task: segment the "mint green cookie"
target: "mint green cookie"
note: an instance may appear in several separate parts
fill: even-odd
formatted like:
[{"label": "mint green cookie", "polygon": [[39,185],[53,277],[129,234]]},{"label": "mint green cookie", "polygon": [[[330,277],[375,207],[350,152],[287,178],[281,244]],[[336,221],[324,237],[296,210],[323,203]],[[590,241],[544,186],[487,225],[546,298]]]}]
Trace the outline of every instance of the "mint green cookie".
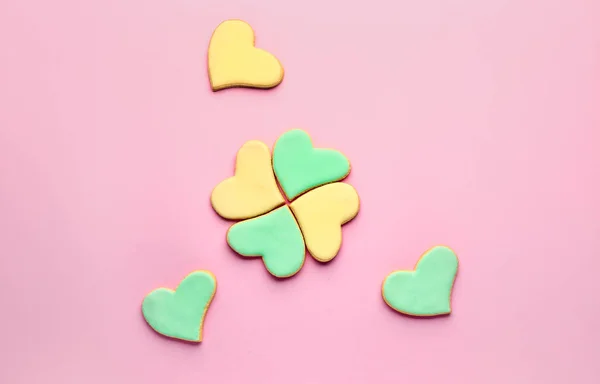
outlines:
[{"label": "mint green cookie", "polygon": [[450,297],[458,266],[458,259],[454,252],[447,247],[439,246],[431,249],[422,256],[418,262],[414,271],[396,271],[387,276],[382,285],[382,294],[385,301],[390,307],[399,312],[415,316],[433,316],[451,313]]},{"label": "mint green cookie", "polygon": [[143,315],[148,324],[157,332],[165,336],[195,342],[201,342],[202,335],[203,320],[214,295],[216,291],[216,277],[208,271],[195,271],[183,279],[175,291],[165,288],[159,288],[149,293],[143,301],[142,306]]},{"label": "mint green cookie", "polygon": [[338,181],[346,177],[350,171],[350,164],[348,160],[341,152],[330,149],[315,149],[308,134],[300,129],[294,129],[285,133],[276,141],[273,152],[273,168],[276,176],[289,201],[309,190],[330,182]]},{"label": "mint green cookie", "polygon": [[227,233],[227,242],[234,251],[243,256],[261,256],[268,271],[273,275],[280,278],[294,275],[302,268],[305,258],[305,247],[303,237],[296,221],[288,206],[284,206],[264,215],[234,224]]}]

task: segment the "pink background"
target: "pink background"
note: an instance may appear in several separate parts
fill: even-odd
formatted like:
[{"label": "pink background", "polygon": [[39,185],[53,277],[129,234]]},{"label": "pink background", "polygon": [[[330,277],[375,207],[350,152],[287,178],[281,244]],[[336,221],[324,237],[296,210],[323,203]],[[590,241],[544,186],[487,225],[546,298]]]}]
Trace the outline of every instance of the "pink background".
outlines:
[{"label": "pink background", "polygon": [[[1,383],[278,383],[301,384],[340,383],[599,383],[600,277],[600,131],[600,3],[596,0],[485,0],[354,1],[198,0],[2,0],[0,4],[0,342]],[[248,139],[260,139],[271,145],[282,132],[295,126],[309,130],[316,144],[344,151],[354,165],[349,179],[363,199],[360,215],[344,228],[344,246],[336,260],[323,267],[310,259],[297,277],[281,282],[270,277],[260,261],[237,258],[224,242],[229,223],[218,218],[209,205],[210,189],[232,173],[235,151]],[[272,91],[238,90],[211,93],[204,60],[211,31],[226,18],[243,18],[257,30],[257,44],[279,56],[287,73],[281,86]],[[453,315],[425,321],[406,317],[387,309],[380,295],[380,283],[392,269],[411,268],[424,250],[439,243],[453,246],[462,262],[453,295]],[[205,341],[198,347],[160,337],[144,323],[139,306],[145,294],[160,285],[175,286],[190,270],[213,270],[220,285],[205,322]]]}]

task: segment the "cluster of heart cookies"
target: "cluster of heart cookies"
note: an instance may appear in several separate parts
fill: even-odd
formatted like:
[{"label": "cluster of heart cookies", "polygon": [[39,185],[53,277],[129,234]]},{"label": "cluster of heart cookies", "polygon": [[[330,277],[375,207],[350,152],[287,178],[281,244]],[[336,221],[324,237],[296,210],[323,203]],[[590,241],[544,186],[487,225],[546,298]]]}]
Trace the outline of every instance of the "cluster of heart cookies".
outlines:
[{"label": "cluster of heart cookies", "polygon": [[[284,133],[275,143],[272,157],[267,145],[259,141],[248,141],[238,151],[234,176],[223,181],[212,191],[211,202],[214,209],[223,219],[244,220],[231,226],[227,234],[227,242],[234,251],[243,256],[261,256],[266,268],[273,276],[281,278],[293,276],[303,267],[306,250],[319,262],[328,262],[338,254],[342,241],[342,225],[355,217],[359,210],[359,200],[357,192],[351,185],[339,182],[350,173],[350,163],[342,153],[335,150],[314,148],[309,135],[303,130],[295,129]],[[290,203],[286,203],[277,186],[277,181]]]},{"label": "cluster of heart cookies", "polygon": [[[319,262],[329,262],[338,255],[342,241],[342,225],[356,217],[360,207],[358,194],[352,185],[341,182],[350,172],[350,162],[341,152],[331,149],[315,148],[309,135],[304,130],[294,129],[283,133],[275,143],[272,153],[265,143],[258,141],[248,141],[238,150],[234,175],[216,186],[211,195],[212,208],[223,218],[238,221],[227,230],[227,244],[242,257],[260,257],[269,273],[278,278],[291,277],[300,271],[305,261],[306,251]],[[283,80],[283,68],[275,56],[254,46],[254,32],[248,24],[240,20],[229,20],[220,24],[213,33],[208,50],[208,73],[213,91],[234,87],[273,88]],[[421,256],[414,270],[401,270],[393,272],[384,279],[381,290],[384,301],[397,312],[419,317],[443,315],[451,313],[450,298],[458,267],[458,260],[454,252],[446,247],[439,246],[431,249]],[[192,342],[202,342],[203,321],[215,293],[217,284],[215,276],[207,270],[198,270],[191,273],[182,280],[176,289],[158,288],[149,293],[143,300],[142,311],[147,323],[157,332],[165,336]]]}]

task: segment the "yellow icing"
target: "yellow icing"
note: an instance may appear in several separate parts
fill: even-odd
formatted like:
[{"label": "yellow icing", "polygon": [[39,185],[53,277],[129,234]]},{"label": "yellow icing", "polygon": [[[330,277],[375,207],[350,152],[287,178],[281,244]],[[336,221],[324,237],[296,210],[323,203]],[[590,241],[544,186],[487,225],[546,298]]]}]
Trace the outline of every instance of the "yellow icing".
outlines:
[{"label": "yellow icing", "polygon": [[266,144],[259,141],[247,141],[237,153],[234,176],[225,180],[216,186],[211,195],[211,203],[215,211],[224,218],[238,220],[250,218],[263,214],[285,203],[277,186],[272,168],[270,151]]},{"label": "yellow icing", "polygon": [[276,57],[270,53],[254,46],[255,38],[254,33],[250,25],[240,20],[227,20],[220,24],[213,33],[208,50],[208,65],[209,77],[213,91],[233,87],[273,88],[283,81],[284,69]]},{"label": "yellow icing", "polygon": [[341,225],[351,220],[357,215],[359,208],[359,199],[356,190],[349,184],[339,182],[328,184],[313,190],[297,198],[290,206],[302,231],[308,251],[317,261],[326,262],[331,260],[337,255],[342,243],[342,232]]}]

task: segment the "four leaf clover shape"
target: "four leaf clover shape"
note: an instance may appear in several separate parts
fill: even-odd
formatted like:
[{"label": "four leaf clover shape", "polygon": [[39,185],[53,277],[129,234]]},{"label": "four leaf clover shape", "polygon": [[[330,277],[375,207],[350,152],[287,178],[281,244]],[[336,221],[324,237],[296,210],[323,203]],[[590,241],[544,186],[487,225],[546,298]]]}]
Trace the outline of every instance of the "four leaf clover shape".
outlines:
[{"label": "four leaf clover shape", "polygon": [[[294,129],[283,133],[275,143],[272,156],[267,145],[259,141],[248,141],[238,150],[234,175],[217,185],[210,196],[213,208],[222,218],[241,221],[232,225],[227,232],[227,242],[234,251],[244,257],[261,257],[267,270],[274,276],[283,278],[295,275],[303,266],[307,249],[311,256],[321,262],[329,262],[338,254],[342,240],[342,225],[353,219],[359,212],[359,196],[351,185],[341,182],[350,173],[350,164],[347,158],[338,150],[315,148],[309,135],[304,130]],[[278,183],[288,200],[283,197],[278,187]]]}]

